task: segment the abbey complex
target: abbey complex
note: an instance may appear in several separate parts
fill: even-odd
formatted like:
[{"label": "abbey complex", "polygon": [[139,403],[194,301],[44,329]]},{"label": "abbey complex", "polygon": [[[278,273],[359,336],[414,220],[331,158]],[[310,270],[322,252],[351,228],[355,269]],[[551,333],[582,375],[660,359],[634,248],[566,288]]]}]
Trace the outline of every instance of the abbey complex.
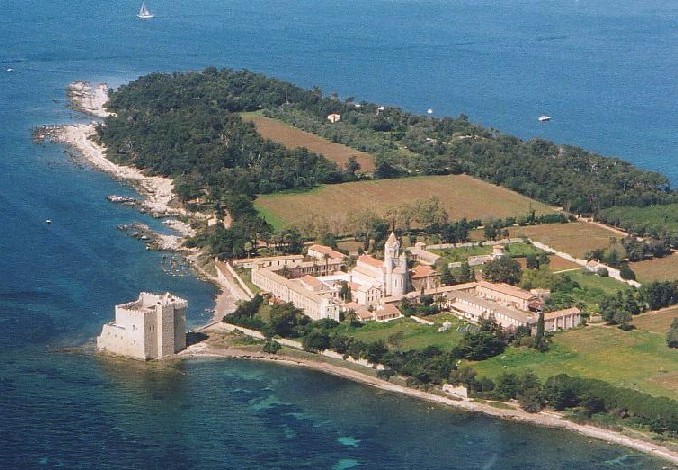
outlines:
[{"label": "abbey complex", "polygon": [[[434,264],[440,256],[427,251],[424,243],[418,243],[407,251],[416,265],[409,270],[406,254],[394,233],[391,233],[384,246],[383,260],[369,254],[358,255],[354,267],[349,267],[349,257],[327,246],[314,244],[308,247],[306,255],[294,255],[233,261],[235,266],[251,269],[251,281],[276,302],[291,302],[313,320],[329,318],[338,321],[351,310],[360,321],[386,321],[402,317],[399,307],[404,299],[409,302],[419,302],[423,296],[434,296],[438,302],[460,317],[475,322],[485,319],[494,320],[504,328],[510,329],[522,326],[534,329],[549,292],[538,291],[532,292],[513,286],[482,281],[450,286],[442,286]],[[548,331],[573,328],[582,322],[578,307],[545,313],[545,326]],[[485,261],[505,255],[500,247],[496,247]]]}]

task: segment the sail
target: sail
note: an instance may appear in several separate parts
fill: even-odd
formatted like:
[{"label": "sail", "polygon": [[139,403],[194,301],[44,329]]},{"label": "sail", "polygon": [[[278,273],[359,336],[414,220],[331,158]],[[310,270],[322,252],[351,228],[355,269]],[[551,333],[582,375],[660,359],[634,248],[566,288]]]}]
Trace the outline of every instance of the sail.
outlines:
[{"label": "sail", "polygon": [[140,18],[144,19],[153,18],[154,15],[149,11],[145,5],[145,3],[142,3],[142,5],[138,15],[136,15]]}]

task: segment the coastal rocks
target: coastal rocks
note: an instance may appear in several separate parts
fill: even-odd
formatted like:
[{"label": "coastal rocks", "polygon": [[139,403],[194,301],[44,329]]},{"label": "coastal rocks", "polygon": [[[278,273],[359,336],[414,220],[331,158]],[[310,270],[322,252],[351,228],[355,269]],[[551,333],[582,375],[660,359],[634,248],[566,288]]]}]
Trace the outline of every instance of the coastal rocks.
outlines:
[{"label": "coastal rocks", "polygon": [[138,200],[132,197],[115,195],[110,195],[105,198],[109,201],[113,203],[131,206],[135,206],[139,204]]},{"label": "coastal rocks", "polygon": [[94,116],[102,118],[111,115],[104,107],[104,105],[108,99],[108,86],[105,82],[95,85],[85,81],[77,81],[68,85],[67,90],[67,95],[72,109]]},{"label": "coastal rocks", "polygon": [[59,142],[59,134],[61,127],[59,126],[52,125],[50,126],[39,126],[32,129],[32,139],[34,143],[55,142]]},{"label": "coastal rocks", "polygon": [[[131,224],[121,224],[116,227],[130,237],[144,242],[147,250],[170,251],[180,251],[185,249],[182,246],[184,239],[179,235],[161,234],[153,231],[148,225],[140,223],[133,223]],[[179,263],[170,263],[171,272],[176,273],[183,270],[183,268],[176,270],[174,268],[180,268]]]}]

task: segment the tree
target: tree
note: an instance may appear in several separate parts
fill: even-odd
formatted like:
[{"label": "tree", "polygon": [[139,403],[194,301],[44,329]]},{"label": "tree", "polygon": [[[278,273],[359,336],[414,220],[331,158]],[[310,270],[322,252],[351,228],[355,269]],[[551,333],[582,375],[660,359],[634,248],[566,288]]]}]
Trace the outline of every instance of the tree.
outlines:
[{"label": "tree", "polygon": [[463,261],[460,266],[458,275],[457,282],[462,283],[470,282],[474,281],[474,274],[472,269],[467,261]]},{"label": "tree", "polygon": [[535,336],[535,348],[542,352],[546,351],[548,348],[548,344],[545,337],[545,319],[543,310],[539,310]]},{"label": "tree", "polygon": [[539,263],[536,254],[528,254],[526,258],[526,267],[529,269],[538,269],[539,267]]},{"label": "tree", "polygon": [[297,308],[290,302],[288,303],[272,305],[270,313],[270,326],[273,334],[283,337],[295,337],[299,336],[299,327],[303,326],[309,323],[311,319],[304,315],[302,310]]},{"label": "tree", "polygon": [[517,397],[520,407],[524,410],[531,413],[536,413],[542,410],[546,404],[541,389],[538,387],[531,387],[520,390]]},{"label": "tree", "polygon": [[622,279],[629,280],[635,280],[636,277],[634,271],[629,267],[628,263],[623,263],[620,267],[620,276]]},{"label": "tree", "polygon": [[576,407],[580,401],[576,390],[571,382],[570,377],[563,375],[551,376],[546,382],[543,389],[543,396],[551,405],[556,411],[561,411],[567,408]]},{"label": "tree", "polygon": [[360,170],[361,167],[356,158],[353,154],[349,158],[348,162],[346,164],[346,172],[352,180],[356,178],[356,172]]},{"label": "tree", "polygon": [[625,310],[620,310],[615,312],[613,316],[614,323],[618,324],[620,329],[625,330],[625,331],[631,329],[629,322],[631,321],[632,317],[631,313]]},{"label": "tree", "polygon": [[339,292],[339,297],[345,302],[351,302],[352,298],[352,295],[350,286],[347,281],[343,281],[342,280],[341,285]]},{"label": "tree", "polygon": [[317,352],[330,348],[330,337],[328,333],[320,329],[314,328],[304,336],[302,340],[302,345],[305,351]]},{"label": "tree", "polygon": [[499,229],[496,223],[494,222],[489,222],[485,224],[484,225],[484,236],[486,240],[490,240],[495,241],[497,238],[499,234]]},{"label": "tree", "polygon": [[507,344],[500,326],[492,321],[482,320],[479,331],[467,331],[459,343],[455,348],[455,354],[457,357],[475,360],[480,360],[499,355],[505,350]]},{"label": "tree", "polygon": [[502,256],[485,264],[483,268],[483,276],[488,280],[492,282],[501,282],[513,285],[517,284],[520,280],[521,276],[521,269],[519,263],[509,256]]},{"label": "tree", "polygon": [[678,348],[678,318],[674,318],[667,333],[666,340],[669,348]]},{"label": "tree", "polygon": [[282,346],[281,345],[278,341],[272,339],[268,339],[265,343],[263,347],[263,352],[270,354],[275,354],[280,350]]},{"label": "tree", "polygon": [[497,379],[494,392],[499,400],[506,400],[515,399],[520,391],[520,381],[518,376],[514,373],[503,372]]},{"label": "tree", "polygon": [[337,242],[336,238],[334,234],[329,232],[325,232],[321,237],[319,241],[320,244],[331,247],[333,249],[337,249]]},{"label": "tree", "polygon": [[388,351],[388,348],[383,340],[378,340],[368,344],[365,351],[365,358],[371,363],[376,364],[381,363],[384,356]]},{"label": "tree", "polygon": [[440,283],[443,285],[449,285],[453,283],[454,281],[454,277],[453,277],[450,269],[449,268],[448,264],[445,260],[440,268]]}]

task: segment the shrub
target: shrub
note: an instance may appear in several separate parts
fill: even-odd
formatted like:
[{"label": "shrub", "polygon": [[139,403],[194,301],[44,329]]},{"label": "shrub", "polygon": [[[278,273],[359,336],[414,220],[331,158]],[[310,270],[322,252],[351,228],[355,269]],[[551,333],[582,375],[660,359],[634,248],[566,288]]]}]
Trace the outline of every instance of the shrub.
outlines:
[{"label": "shrub", "polygon": [[278,341],[272,339],[268,339],[265,343],[263,347],[263,352],[271,354],[275,354],[280,350],[282,346],[281,345]]}]

